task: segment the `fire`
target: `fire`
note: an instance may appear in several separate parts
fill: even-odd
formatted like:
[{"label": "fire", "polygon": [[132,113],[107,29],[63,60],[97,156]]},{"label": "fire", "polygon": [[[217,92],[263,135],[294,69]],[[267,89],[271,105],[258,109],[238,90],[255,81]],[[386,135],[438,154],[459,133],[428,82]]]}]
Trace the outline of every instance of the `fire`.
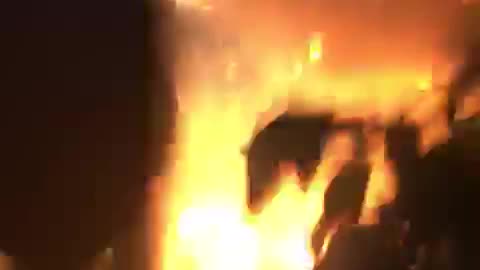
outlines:
[{"label": "fire", "polygon": [[[340,153],[342,144],[333,145],[330,152],[327,148],[327,158],[319,167],[314,181],[305,194],[297,184],[297,178],[293,169],[284,171],[280,190],[265,207],[260,215],[249,214],[246,208],[246,186],[245,161],[239,150],[249,137],[255,119],[254,115],[249,118],[244,105],[240,100],[231,99],[225,104],[222,99],[208,92],[203,96],[197,97],[189,106],[191,111],[187,111],[180,120],[179,145],[177,161],[171,176],[173,184],[169,201],[169,221],[162,265],[157,269],[214,270],[234,269],[243,270],[263,270],[274,269],[295,270],[312,269],[314,257],[309,247],[310,236],[315,225],[322,213],[324,192],[330,179],[335,175],[336,153]],[[384,166],[380,153],[376,153],[373,158],[378,160],[368,191],[368,196],[362,221],[366,223],[375,223],[375,206],[388,200],[392,187],[385,181]]]},{"label": "fire", "polygon": [[428,91],[426,90],[431,89],[432,85],[431,81],[429,80],[419,80],[417,84],[418,89],[422,91]]},{"label": "fire", "polygon": [[[301,270],[312,269],[315,258],[310,249],[310,235],[323,210],[323,195],[337,167],[340,151],[327,151],[326,158],[317,169],[315,180],[305,193],[299,188],[295,172],[288,166],[283,168],[280,189],[265,206],[264,211],[256,215],[249,213],[246,207],[246,197],[247,183],[245,158],[241,152],[242,147],[249,141],[259,120],[257,114],[268,110],[274,100],[289,97],[301,98],[305,109],[323,107],[345,114],[366,116],[379,112],[382,119],[396,112],[405,104],[410,104],[421,95],[420,91],[413,91],[418,84],[422,90],[429,83],[428,75],[414,71],[391,71],[383,73],[370,72],[348,77],[308,70],[306,61],[314,62],[322,60],[323,52],[322,35],[315,34],[309,45],[309,59],[305,61],[299,57],[291,61],[286,58],[292,51],[268,54],[260,50],[252,64],[259,76],[241,87],[232,82],[241,71],[238,59],[228,59],[231,64],[227,71],[228,87],[212,77],[186,78],[179,71],[178,88],[181,112],[178,119],[177,145],[173,157],[175,162],[168,177],[171,183],[166,201],[168,227],[159,246],[163,246],[163,253],[154,255],[154,269],[173,270]],[[382,147],[373,147],[370,156],[373,167],[361,221],[366,224],[375,223],[377,207],[392,200],[395,194],[395,181],[390,165],[384,158]],[[372,135],[369,139],[372,143],[383,144],[382,135]],[[202,71],[202,63],[188,63]],[[328,248],[330,236],[323,250]]]},{"label": "fire", "polygon": [[[238,150],[241,143],[239,129],[229,130],[238,124],[234,122],[229,125],[229,118],[236,114],[238,121],[242,118],[238,111],[232,109],[222,121],[207,111],[203,112],[196,111],[192,125],[199,125],[193,132],[202,132],[187,139],[186,151],[188,156],[179,160],[174,171],[175,179],[183,179],[175,184],[175,195],[171,198],[170,213],[171,226],[167,233],[166,253],[164,259],[164,269],[240,269],[311,269],[313,261],[308,249],[309,233],[320,215],[322,195],[325,188],[325,181],[316,180],[305,195],[296,184],[296,178],[291,171],[285,174],[280,192],[274,196],[261,215],[256,216],[248,213],[245,208],[246,177],[244,171],[244,161]],[[214,125],[222,124],[225,133],[215,134]],[[198,113],[204,113],[205,121],[198,122]],[[203,138],[209,138],[206,145]]]},{"label": "fire", "polygon": [[321,33],[315,33],[313,36],[311,41],[310,42],[310,49],[309,58],[310,62],[317,62],[321,60],[323,55],[323,43],[322,38],[323,38]]}]

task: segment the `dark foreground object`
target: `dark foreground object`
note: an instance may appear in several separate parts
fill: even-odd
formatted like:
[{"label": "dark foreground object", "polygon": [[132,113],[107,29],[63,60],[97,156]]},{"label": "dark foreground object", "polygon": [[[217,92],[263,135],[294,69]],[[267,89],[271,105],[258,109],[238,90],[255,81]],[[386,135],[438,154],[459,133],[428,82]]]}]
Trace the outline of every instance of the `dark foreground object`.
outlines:
[{"label": "dark foreground object", "polygon": [[450,123],[453,123],[455,116],[457,103],[466,95],[473,90],[475,85],[480,77],[480,25],[479,21],[480,11],[480,1],[465,1],[462,6],[460,20],[454,26],[452,33],[452,37],[455,42],[460,45],[463,62],[458,71],[455,75],[449,87],[448,116]]},{"label": "dark foreground object", "polygon": [[357,224],[359,220],[371,171],[371,166],[365,161],[354,160],[346,163],[341,169],[338,175],[332,179],[324,195],[324,213],[316,227],[312,236],[312,246],[315,254],[320,254],[326,235],[339,224]]},{"label": "dark foreground object", "polygon": [[[110,245],[113,239],[129,230],[132,224],[143,217],[147,180],[152,171],[147,171],[151,158],[158,154],[157,162],[161,168],[174,114],[174,96],[165,66],[155,71],[160,76],[153,80],[153,61],[164,56],[154,54],[150,36],[152,22],[143,1],[90,1],[68,2],[55,0],[11,2],[0,9],[2,43],[0,53],[3,67],[2,72],[0,102],[2,131],[0,135],[1,162],[0,213],[0,248],[20,261],[30,270],[79,270],[94,254]],[[160,144],[153,145],[153,135]],[[155,118],[152,104],[158,109]],[[160,13],[165,17],[165,11],[159,6]],[[139,265],[136,269],[143,270],[145,266]]]},{"label": "dark foreground object", "polygon": [[251,209],[258,210],[257,207],[266,199],[269,192],[275,192],[274,188],[278,182],[277,175],[280,161],[295,161],[302,176],[301,181],[305,183],[313,174],[321,157],[322,149],[331,130],[333,115],[329,114],[314,116],[302,116],[283,114],[276,119],[256,135],[249,147],[247,151],[247,169],[249,189],[248,192],[248,204]]},{"label": "dark foreground object", "polygon": [[339,229],[332,239],[329,248],[320,264],[315,267],[315,270],[406,270],[407,268],[401,246],[399,244],[397,230],[393,226],[375,225],[366,226],[360,225],[353,226],[340,226]]},{"label": "dark foreground object", "polygon": [[329,113],[314,115],[290,115],[287,111],[269,124],[255,136],[246,152],[247,156],[248,194],[248,207],[255,212],[261,210],[258,206],[263,204],[269,193],[274,193],[278,183],[278,167],[281,161],[292,161],[296,163],[302,188],[307,188],[322,158],[323,151],[328,139],[337,132],[344,131],[351,133],[354,141],[354,154],[356,159],[363,159],[366,153],[366,143],[363,133],[363,121],[358,119],[351,119],[334,122],[334,115]]},{"label": "dark foreground object", "polygon": [[414,126],[406,127],[400,125],[391,130],[390,136],[386,136],[389,146],[389,155],[395,161],[399,178],[399,192],[396,204],[397,209],[404,219],[410,221],[410,229],[406,243],[412,252],[422,246],[431,249],[448,240],[448,255],[452,269],[476,269],[477,265],[475,253],[480,234],[476,228],[480,225],[476,212],[480,190],[480,174],[478,169],[480,165],[480,144],[478,140],[480,132],[476,119],[466,119],[468,120],[452,123],[452,137],[446,142],[433,148],[424,156],[418,156],[415,143]]}]

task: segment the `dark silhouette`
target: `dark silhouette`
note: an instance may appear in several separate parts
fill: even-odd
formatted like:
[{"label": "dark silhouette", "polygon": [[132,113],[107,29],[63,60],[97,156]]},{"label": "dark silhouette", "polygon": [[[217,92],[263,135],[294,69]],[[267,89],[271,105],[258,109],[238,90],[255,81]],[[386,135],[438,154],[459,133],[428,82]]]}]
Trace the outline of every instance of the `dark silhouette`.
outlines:
[{"label": "dark silhouette", "polygon": [[418,128],[415,124],[408,123],[401,117],[399,121],[395,122],[386,128],[385,145],[386,143],[386,154],[388,158],[394,161],[396,174],[401,181],[398,182],[397,193],[398,191],[395,202],[398,214],[403,218],[408,218],[410,214],[408,210],[412,209],[416,202],[412,201],[415,197],[415,193],[417,183],[415,178],[417,171],[413,166],[418,166],[420,155],[418,147],[420,138],[420,132]]},{"label": "dark silhouette", "polygon": [[355,160],[355,159],[346,163],[341,169],[337,176],[332,179],[324,195],[324,212],[322,217],[316,227],[312,236],[312,246],[315,254],[320,254],[326,236],[337,224],[358,224],[360,216],[371,171],[371,165],[365,160]]},{"label": "dark silhouette", "polygon": [[[398,121],[387,127],[385,139],[386,141],[386,152],[387,158],[391,159],[395,165],[395,171],[398,180],[397,185],[397,195],[394,202],[393,207],[399,218],[405,221],[412,221],[412,218],[418,209],[417,207],[422,197],[420,196],[418,187],[421,183],[418,177],[420,162],[420,154],[418,149],[420,132],[416,125],[408,123],[401,117]],[[405,242],[408,255],[408,259],[410,263],[414,263],[416,259],[417,242],[409,235]]]},{"label": "dark silhouette", "polygon": [[[414,125],[408,125],[401,122],[387,129],[387,145],[389,157],[395,162],[399,185],[395,207],[399,216],[410,223],[410,228],[405,242],[409,255],[410,264],[418,263],[418,258],[414,257],[419,247],[424,246],[428,252],[432,252],[443,243],[448,242],[449,261],[455,269],[473,269],[474,265],[473,253],[478,242],[478,233],[474,230],[479,224],[472,208],[480,191],[478,167],[480,163],[479,155],[480,151],[478,140],[480,130],[471,118],[463,121],[452,123],[452,137],[446,142],[436,146],[423,156],[419,155],[417,148],[418,130]],[[425,267],[432,267],[433,260],[441,259],[429,253]]]},{"label": "dark silhouette", "polygon": [[247,156],[247,168],[249,188],[248,193],[248,199],[249,207],[255,211],[259,210],[258,207],[265,198],[268,192],[274,192],[273,188],[278,184],[276,175],[280,161],[296,161],[301,175],[301,182],[306,183],[312,177],[321,158],[322,149],[330,132],[330,128],[332,124],[333,115],[329,114],[317,116],[302,116],[290,115],[287,113],[280,116],[260,131],[252,141],[246,152]]},{"label": "dark silhouette", "polygon": [[469,1],[469,3],[465,4],[462,9],[461,19],[459,23],[455,25],[452,35],[454,42],[460,44],[463,62],[449,86],[449,92],[448,107],[447,109],[449,122],[452,123],[456,112],[457,101],[467,94],[480,79],[480,24],[479,20],[480,12],[480,2],[476,1]]},{"label": "dark silhouette", "polygon": [[324,258],[314,269],[315,270],[403,270],[407,269],[396,235],[382,225],[351,225],[347,226],[340,226],[337,232],[333,237],[328,250]]},{"label": "dark silhouette", "polygon": [[458,100],[460,99],[471,91],[475,83],[477,83],[480,79],[480,41],[476,44],[470,44],[466,51],[465,61],[457,73],[450,85],[448,103],[448,117],[449,123],[453,123],[455,117]]},{"label": "dark silhouette", "polygon": [[320,115],[306,116],[290,115],[286,113],[276,119],[262,130],[253,140],[247,152],[248,164],[248,174],[250,187],[249,192],[249,207],[254,211],[260,211],[260,207],[267,198],[266,194],[275,192],[274,188],[278,186],[277,177],[279,162],[284,161],[296,161],[302,186],[307,186],[314,175],[316,169],[321,161],[324,147],[328,139],[337,131],[348,131],[353,135],[354,145],[353,158],[344,165],[337,176],[332,180],[324,196],[324,214],[318,224],[312,237],[314,251],[318,254],[323,245],[324,240],[327,234],[337,223],[348,224],[357,224],[360,217],[371,169],[370,165],[367,160],[367,143],[364,133],[364,124],[362,120],[350,120],[339,122],[333,122],[333,115]]},{"label": "dark silhouette", "polygon": [[279,162],[284,161],[293,161],[296,163],[302,187],[307,188],[322,158],[323,149],[327,141],[331,135],[338,131],[351,131],[353,136],[355,146],[354,153],[355,156],[362,157],[366,155],[366,141],[363,135],[363,121],[355,119],[349,120],[344,120],[334,123],[334,115],[328,113],[317,115],[292,115],[287,112],[278,117],[264,128],[252,139],[250,144],[244,152],[247,156],[247,168],[249,188],[248,194],[249,208],[256,209],[266,197],[267,193],[275,191]]},{"label": "dark silhouette", "polygon": [[[3,67],[2,71],[0,104],[2,129],[0,136],[2,156],[0,199],[0,247],[27,269],[38,270],[77,270],[87,264],[96,253],[104,249],[121,235],[127,235],[135,224],[144,222],[145,193],[149,178],[155,172],[153,166],[163,169],[167,144],[171,142],[175,106],[173,88],[169,69],[168,22],[171,12],[164,2],[155,7],[155,21],[142,1],[88,1],[70,2],[49,0],[45,1],[9,2],[0,9],[2,40],[0,54]],[[121,269],[145,269],[145,258],[135,259],[126,251],[123,259],[125,263]],[[146,236],[139,234],[131,251],[144,248]],[[161,36],[153,39],[153,30]],[[155,54],[155,49],[160,49],[161,54]]]}]

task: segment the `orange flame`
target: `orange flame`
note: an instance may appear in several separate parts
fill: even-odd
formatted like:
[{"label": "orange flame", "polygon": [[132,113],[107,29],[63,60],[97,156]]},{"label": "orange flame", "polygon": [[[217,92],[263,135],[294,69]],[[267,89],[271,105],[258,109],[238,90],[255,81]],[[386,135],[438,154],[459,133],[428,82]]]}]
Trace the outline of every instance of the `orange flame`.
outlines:
[{"label": "orange flame", "polygon": [[[326,150],[326,158],[318,168],[314,181],[305,193],[298,185],[296,175],[291,171],[283,172],[279,190],[265,206],[264,211],[257,215],[249,213],[246,207],[246,197],[247,183],[245,159],[240,150],[250,140],[256,124],[258,114],[272,105],[272,100],[283,99],[288,95],[305,101],[299,113],[309,113],[321,107],[334,110],[343,115],[358,115],[365,116],[372,113],[380,113],[386,118],[406,104],[412,104],[421,94],[417,91],[404,91],[412,88],[427,76],[416,71],[375,73],[365,73],[349,78],[320,73],[306,77],[303,68],[305,63],[300,59],[295,59],[293,66],[287,56],[292,55],[287,49],[277,54],[259,50],[252,65],[258,76],[244,90],[228,89],[213,77],[186,78],[179,72],[178,84],[181,115],[178,120],[177,144],[174,157],[176,162],[171,170],[167,212],[165,218],[168,222],[164,239],[156,245],[163,246],[163,253],[154,255],[154,269],[171,270],[223,270],[227,269],[250,270],[295,270],[312,269],[315,258],[310,249],[310,235],[323,211],[323,195],[337,167],[340,152],[333,146]],[[383,148],[369,154],[373,168],[362,216],[361,223],[376,223],[376,207],[391,200],[395,194],[395,182],[389,164],[383,159]],[[319,61],[323,55],[321,39],[316,36],[310,43],[310,60]],[[188,64],[202,71],[205,65],[202,61]],[[372,142],[383,143],[381,136],[369,138]],[[324,249],[328,247],[330,233]],[[236,63],[240,59],[230,59]]]},{"label": "orange flame", "polygon": [[[180,135],[179,156],[172,177],[174,181],[170,199],[168,219],[170,223],[167,234],[162,265],[167,270],[179,269],[218,270],[228,269],[255,270],[281,269],[289,270],[311,269],[314,262],[314,257],[310,249],[310,236],[323,211],[323,195],[338,166],[337,158],[346,159],[341,153],[350,150],[341,142],[336,144],[334,140],[326,150],[326,160],[319,166],[315,179],[307,192],[303,192],[297,184],[298,180],[294,170],[288,169],[282,173],[283,177],[279,191],[265,207],[262,213],[258,215],[249,214],[246,208],[246,177],[244,171],[245,163],[238,150],[241,144],[241,128],[247,126],[241,113],[243,105],[232,103],[233,108],[223,108],[222,114],[208,106],[189,115],[185,115],[183,131]],[[364,222],[372,222],[374,207],[387,199],[380,196],[390,189],[382,180],[382,167],[377,170],[378,177],[373,175],[366,206]],[[248,137],[246,132],[242,134]]]}]

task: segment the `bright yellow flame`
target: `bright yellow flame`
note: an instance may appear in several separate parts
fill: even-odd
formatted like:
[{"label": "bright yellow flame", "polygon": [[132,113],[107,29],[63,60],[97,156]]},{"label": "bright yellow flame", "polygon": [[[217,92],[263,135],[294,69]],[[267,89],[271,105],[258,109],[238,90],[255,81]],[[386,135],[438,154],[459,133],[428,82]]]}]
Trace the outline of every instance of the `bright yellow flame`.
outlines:
[{"label": "bright yellow flame", "polygon": [[[370,72],[348,77],[335,76],[324,73],[313,76],[302,76],[303,62],[297,59],[293,73],[291,61],[285,57],[292,54],[287,50],[269,54],[267,50],[259,50],[252,64],[259,77],[242,92],[227,88],[215,77],[202,76],[182,77],[182,72],[178,73],[178,91],[182,113],[178,120],[177,144],[174,157],[176,162],[171,170],[169,192],[164,204],[168,206],[164,218],[168,224],[161,241],[157,246],[163,246],[162,254],[153,255],[155,269],[174,270],[223,270],[227,269],[250,270],[303,270],[312,268],[314,257],[310,249],[310,236],[323,211],[323,195],[338,166],[338,160],[344,158],[336,146],[327,147],[324,160],[317,170],[317,175],[306,193],[297,186],[298,179],[291,171],[283,173],[279,191],[258,215],[250,214],[246,207],[246,161],[241,152],[242,147],[250,140],[257,122],[257,115],[272,105],[272,100],[287,96],[302,97],[304,101],[301,113],[315,111],[319,107],[332,109],[345,116],[356,115],[367,116],[372,113],[381,113],[381,117],[387,118],[405,104],[411,104],[419,98],[417,91],[405,92],[406,88],[425,77],[416,71],[404,71],[379,73]],[[373,168],[362,216],[361,223],[374,223],[376,219],[376,207],[391,200],[395,193],[395,185],[389,164],[383,159],[383,148],[369,153]],[[321,59],[322,53],[321,38],[317,37],[310,44],[310,60]],[[201,72],[212,62],[203,61],[186,63]],[[383,144],[383,138],[370,137],[371,142]],[[157,216],[162,206],[158,205]],[[224,93],[233,91],[232,96]],[[292,91],[293,82],[296,90]]]},{"label": "bright yellow flame", "polygon": [[325,238],[325,240],[321,249],[321,253],[317,255],[317,260],[322,260],[325,256],[327,252],[329,246],[333,235],[334,235],[335,231],[336,230],[333,230],[328,232]]},{"label": "bright yellow flame", "polygon": [[[314,257],[310,249],[310,236],[323,211],[323,195],[330,179],[338,168],[336,158],[345,159],[340,148],[345,144],[336,142],[326,149],[327,158],[320,166],[314,181],[305,194],[299,187],[294,171],[284,172],[280,189],[260,215],[249,214],[245,207],[246,187],[244,168],[245,162],[239,153],[239,147],[244,140],[242,134],[248,139],[248,132],[241,133],[243,127],[246,131],[248,126],[242,113],[244,106],[238,103],[230,103],[233,108],[223,107],[220,113],[206,103],[205,107],[185,116],[183,130],[180,136],[179,157],[172,179],[176,179],[170,200],[169,228],[167,234],[163,266],[168,270],[178,269],[219,270],[227,269],[250,270],[295,270],[312,269]],[[374,207],[376,202],[369,201],[368,205]]]},{"label": "bright yellow flame", "polygon": [[312,38],[310,42],[310,48],[309,59],[311,63],[317,62],[321,60],[323,56],[323,40],[322,35],[317,33]]},{"label": "bright yellow flame", "polygon": [[419,90],[423,91],[427,91],[427,90],[431,89],[432,85],[432,84],[431,80],[427,80],[423,79],[425,80],[421,80],[417,82],[417,86]]}]

